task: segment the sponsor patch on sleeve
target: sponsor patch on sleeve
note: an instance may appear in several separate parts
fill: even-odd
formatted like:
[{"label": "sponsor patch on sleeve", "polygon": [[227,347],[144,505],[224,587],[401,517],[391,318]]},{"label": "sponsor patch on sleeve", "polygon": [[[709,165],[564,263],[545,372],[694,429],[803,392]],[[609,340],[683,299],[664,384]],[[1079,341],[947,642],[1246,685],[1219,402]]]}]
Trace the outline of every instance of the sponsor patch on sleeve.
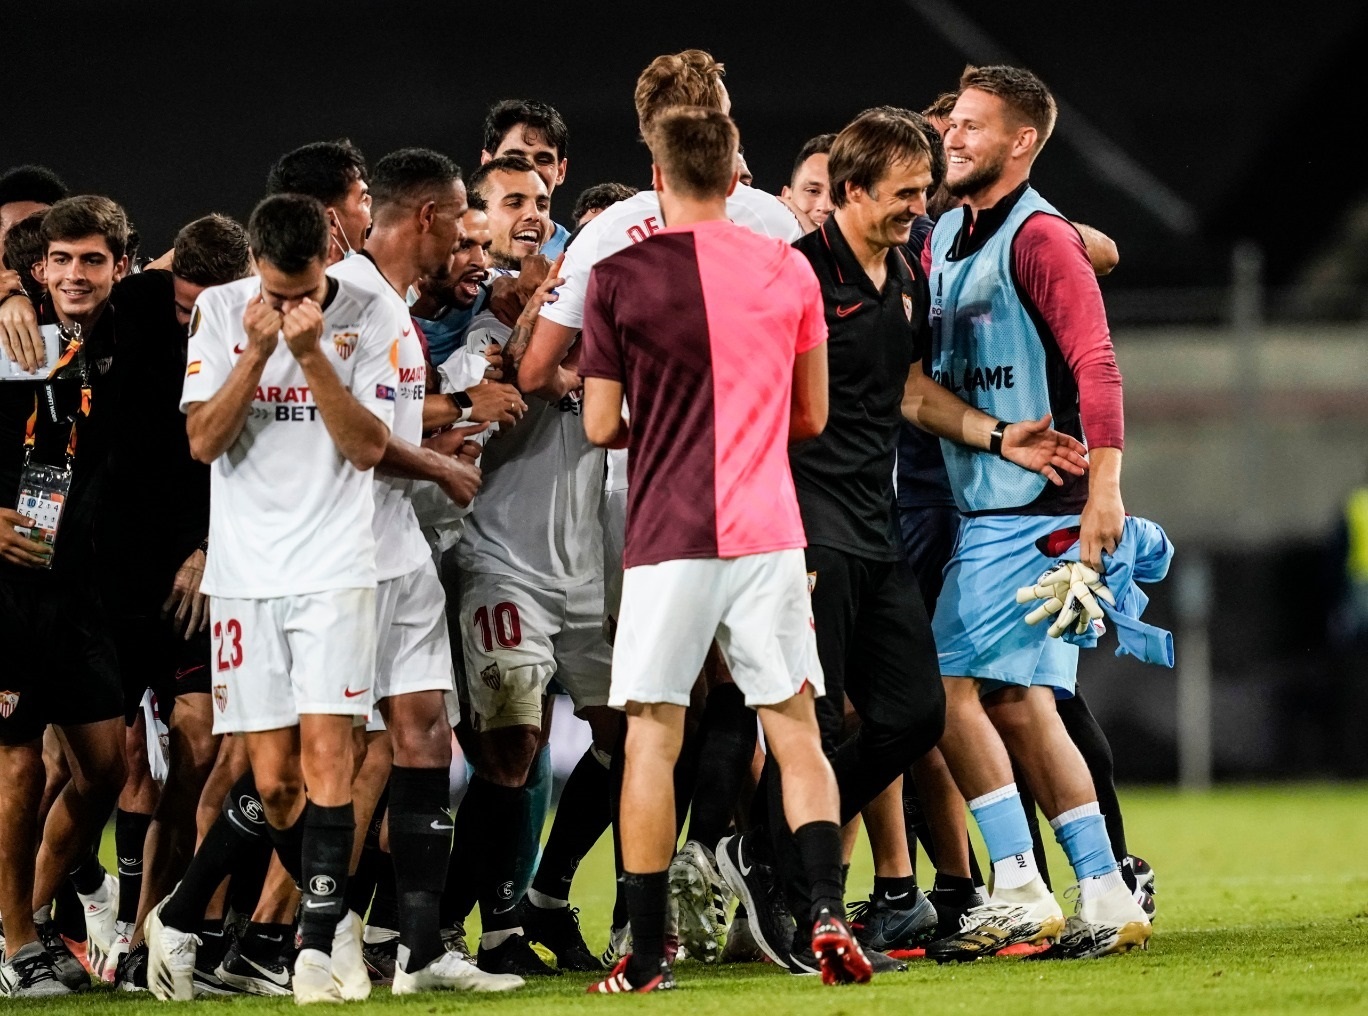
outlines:
[{"label": "sponsor patch on sleeve", "polygon": [[375,398],[393,402],[396,398],[396,388],[378,383],[375,390]]}]

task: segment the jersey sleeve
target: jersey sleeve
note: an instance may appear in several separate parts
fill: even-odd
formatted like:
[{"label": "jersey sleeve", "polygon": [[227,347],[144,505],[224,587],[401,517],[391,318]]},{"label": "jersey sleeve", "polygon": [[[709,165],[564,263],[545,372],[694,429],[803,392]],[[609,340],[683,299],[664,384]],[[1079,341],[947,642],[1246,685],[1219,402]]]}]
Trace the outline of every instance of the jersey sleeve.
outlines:
[{"label": "jersey sleeve", "polygon": [[1025,222],[1012,242],[1013,270],[1026,294],[1041,314],[1076,380],[1084,435],[1089,446],[1123,448],[1124,438],[1122,379],[1116,361],[1099,285],[1081,238],[1072,225],[1056,215],[1036,214]]},{"label": "jersey sleeve", "polygon": [[796,279],[797,289],[802,301],[802,312],[799,324],[795,353],[800,354],[810,351],[825,342],[828,336],[824,304],[820,284],[809,261],[797,249],[789,248],[790,259]]},{"label": "jersey sleeve", "polygon": [[618,329],[611,303],[611,284],[600,269],[596,269],[591,273],[588,285],[582,327],[582,343],[578,371],[581,377],[594,377],[620,382],[625,382],[625,372]]},{"label": "jersey sleeve", "polygon": [[590,272],[598,259],[599,244],[598,239],[604,227],[603,216],[587,223],[576,239],[565,250],[560,273],[565,282],[557,289],[557,301],[543,306],[540,314],[554,323],[568,328],[579,329],[583,326],[585,304]]},{"label": "jersey sleeve", "polygon": [[398,366],[400,338],[404,327],[413,327],[406,317],[402,322],[385,300],[377,296],[371,299],[362,319],[349,389],[358,402],[388,426],[392,427],[399,380]]},{"label": "jersey sleeve", "polygon": [[180,410],[185,413],[190,405],[209,400],[223,385],[234,366],[229,351],[235,341],[243,343],[247,341],[245,330],[238,321],[229,321],[220,302],[200,298],[192,308],[184,383],[180,403]]}]

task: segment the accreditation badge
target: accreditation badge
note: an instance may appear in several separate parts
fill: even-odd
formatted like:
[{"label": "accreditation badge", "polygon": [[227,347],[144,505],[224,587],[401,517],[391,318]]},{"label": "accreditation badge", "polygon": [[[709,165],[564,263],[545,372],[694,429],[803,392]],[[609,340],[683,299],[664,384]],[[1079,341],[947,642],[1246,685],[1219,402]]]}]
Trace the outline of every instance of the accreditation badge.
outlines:
[{"label": "accreditation badge", "polygon": [[[35,542],[54,548],[61,519],[72,481],[72,470],[70,466],[57,466],[35,462],[27,462],[22,470],[16,509],[22,515],[35,521],[32,527],[15,526],[15,532]],[[51,568],[52,556],[48,555],[44,567]]]}]

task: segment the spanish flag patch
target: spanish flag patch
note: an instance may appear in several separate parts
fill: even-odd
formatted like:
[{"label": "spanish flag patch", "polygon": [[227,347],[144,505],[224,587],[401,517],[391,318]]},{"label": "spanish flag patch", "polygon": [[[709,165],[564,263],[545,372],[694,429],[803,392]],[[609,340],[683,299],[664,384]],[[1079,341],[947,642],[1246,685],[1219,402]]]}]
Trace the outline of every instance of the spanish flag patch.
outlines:
[{"label": "spanish flag patch", "polygon": [[200,373],[202,361],[198,360],[187,363],[186,375],[188,376]]}]

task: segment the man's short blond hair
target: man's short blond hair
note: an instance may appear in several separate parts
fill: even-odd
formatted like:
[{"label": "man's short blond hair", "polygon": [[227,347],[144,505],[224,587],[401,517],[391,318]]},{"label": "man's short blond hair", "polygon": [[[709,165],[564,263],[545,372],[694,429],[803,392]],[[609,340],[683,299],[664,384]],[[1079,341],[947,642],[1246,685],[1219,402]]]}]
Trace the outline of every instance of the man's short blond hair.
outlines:
[{"label": "man's short blond hair", "polygon": [[644,137],[648,126],[663,110],[673,106],[694,106],[722,111],[724,91],[721,80],[725,73],[724,65],[703,50],[691,49],[657,57],[639,76],[634,95],[640,128]]}]

